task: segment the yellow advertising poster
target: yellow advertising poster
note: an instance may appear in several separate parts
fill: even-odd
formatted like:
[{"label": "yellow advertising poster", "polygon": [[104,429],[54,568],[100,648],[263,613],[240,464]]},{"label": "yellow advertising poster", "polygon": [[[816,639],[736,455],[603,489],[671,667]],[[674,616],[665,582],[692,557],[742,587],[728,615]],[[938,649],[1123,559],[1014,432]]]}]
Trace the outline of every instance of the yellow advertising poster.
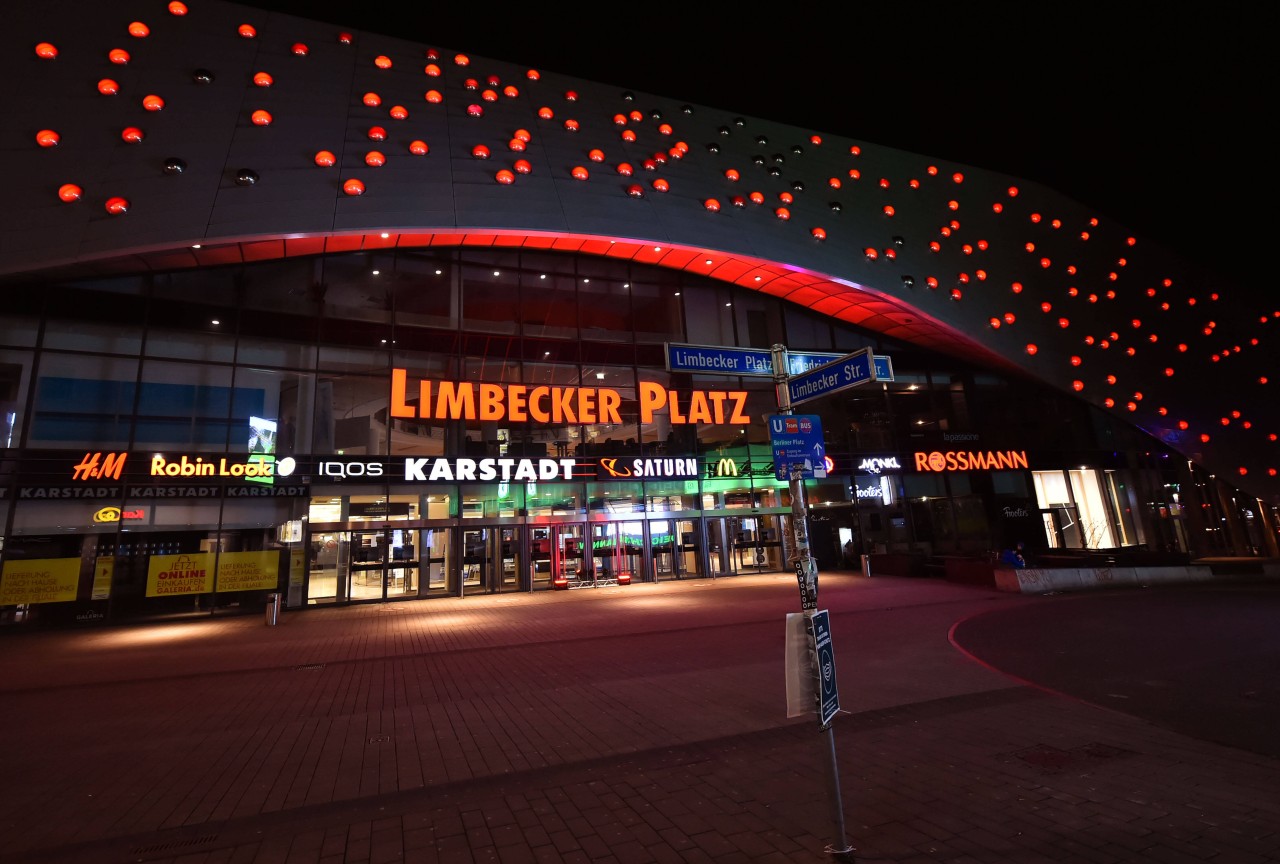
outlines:
[{"label": "yellow advertising poster", "polygon": [[278,584],[278,571],[280,554],[278,550],[248,552],[223,552],[219,558],[217,576],[217,589],[218,593],[251,590],[274,590]]},{"label": "yellow advertising poster", "polygon": [[303,549],[292,549],[290,552],[289,575],[289,587],[300,587],[304,584],[305,562],[305,554]]},{"label": "yellow advertising poster", "polygon": [[114,573],[114,557],[96,557],[95,562],[95,568],[92,589],[91,600],[98,600],[109,599],[110,591]]},{"label": "yellow advertising poster", "polygon": [[8,605],[76,601],[81,567],[81,558],[68,558],[19,560],[5,561],[0,576],[0,606]]},{"label": "yellow advertising poster", "polygon": [[191,554],[152,556],[149,562],[146,596],[151,597],[211,592],[212,588],[213,553]]}]

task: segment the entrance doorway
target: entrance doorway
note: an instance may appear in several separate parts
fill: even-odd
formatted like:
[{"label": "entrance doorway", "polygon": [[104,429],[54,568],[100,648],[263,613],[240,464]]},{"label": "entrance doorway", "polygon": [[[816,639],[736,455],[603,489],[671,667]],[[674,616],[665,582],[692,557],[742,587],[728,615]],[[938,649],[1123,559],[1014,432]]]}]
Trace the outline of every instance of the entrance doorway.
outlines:
[{"label": "entrance doorway", "polygon": [[520,565],[519,529],[513,526],[463,527],[462,593],[496,593],[516,591],[521,589],[522,575]]},{"label": "entrance doorway", "polygon": [[346,560],[345,574],[338,570],[338,598],[355,601],[378,600],[394,597],[417,596],[418,590],[417,531],[385,528],[381,529],[338,532],[338,561]]},{"label": "entrance doorway", "polygon": [[618,522],[594,523],[591,527],[592,535],[591,562],[589,571],[592,575],[591,581],[595,584],[629,584],[634,579],[640,577],[643,557],[643,522]]},{"label": "entrance doorway", "polygon": [[584,526],[580,523],[529,525],[529,551],[532,573],[532,588],[537,589],[575,587],[585,581],[590,585],[590,578],[585,567],[590,559],[584,557]]}]

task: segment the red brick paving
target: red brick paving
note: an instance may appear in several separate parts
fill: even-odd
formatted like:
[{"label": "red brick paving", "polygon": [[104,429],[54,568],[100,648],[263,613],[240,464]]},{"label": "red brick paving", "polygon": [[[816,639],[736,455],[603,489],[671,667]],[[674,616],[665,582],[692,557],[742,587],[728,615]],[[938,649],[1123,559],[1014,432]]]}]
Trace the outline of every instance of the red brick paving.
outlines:
[{"label": "red brick paving", "polygon": [[[825,861],[833,830],[826,780],[826,746],[813,718],[785,718],[782,620],[799,605],[789,574],[288,612],[280,626],[267,628],[256,615],[113,628],[0,634],[0,818],[5,862],[241,864],[377,864],[394,861],[619,864]],[[951,623],[977,612],[1038,600],[942,582],[823,574],[821,605],[831,611],[843,713],[834,723],[847,833],[857,861],[966,862],[1280,861],[1280,774],[1272,760],[1174,734],[1132,718],[1024,687],[959,655],[946,640]]]}]

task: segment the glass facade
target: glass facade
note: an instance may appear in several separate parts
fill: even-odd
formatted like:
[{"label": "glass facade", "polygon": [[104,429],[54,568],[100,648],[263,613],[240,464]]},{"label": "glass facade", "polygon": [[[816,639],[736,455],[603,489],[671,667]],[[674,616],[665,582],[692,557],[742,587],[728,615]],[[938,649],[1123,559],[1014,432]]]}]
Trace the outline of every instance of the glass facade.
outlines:
[{"label": "glass facade", "polygon": [[1068,397],[885,339],[770,297],[691,275],[614,260],[547,252],[401,249],[109,279],[16,285],[0,331],[0,620],[94,620],[258,608],[267,592],[284,591],[291,606],[563,588],[789,569],[789,486],[775,478],[766,415],[777,411],[771,378],[668,372],[665,342],[846,353],[866,347],[893,359],[894,380],[845,391],[802,406],[821,418],[831,473],[806,483],[814,555],[825,568],[849,566],[848,552],[911,555],[980,553],[1020,539],[1039,549],[1149,549],[1198,554],[1262,546],[1252,509],[1153,441]]}]

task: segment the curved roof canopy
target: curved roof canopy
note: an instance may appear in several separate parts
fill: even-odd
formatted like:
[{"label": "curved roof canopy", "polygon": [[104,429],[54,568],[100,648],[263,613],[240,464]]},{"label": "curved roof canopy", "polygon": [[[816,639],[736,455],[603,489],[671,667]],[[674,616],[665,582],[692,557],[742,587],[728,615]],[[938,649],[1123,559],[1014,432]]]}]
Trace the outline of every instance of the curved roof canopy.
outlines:
[{"label": "curved roof canopy", "polygon": [[992,172],[853,140],[425,45],[211,0],[125,0],[108,4],[63,0],[10,9],[11,52],[4,57],[8,205],[0,213],[0,290],[17,290],[40,279],[216,265],[337,251],[423,245],[524,246],[630,259],[693,272],[773,295],[898,339],[1003,369],[1020,371],[1128,420],[1252,495],[1280,498],[1280,418],[1271,392],[1279,311],[1056,191]]}]

